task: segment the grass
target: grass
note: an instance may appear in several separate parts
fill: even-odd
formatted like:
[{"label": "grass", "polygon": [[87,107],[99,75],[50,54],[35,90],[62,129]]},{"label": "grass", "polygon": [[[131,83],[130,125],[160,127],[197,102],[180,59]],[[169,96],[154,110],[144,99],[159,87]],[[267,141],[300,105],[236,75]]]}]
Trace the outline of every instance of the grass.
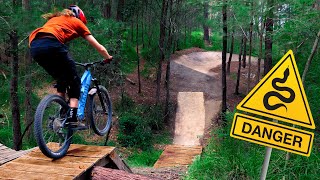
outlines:
[{"label": "grass", "polygon": [[[195,162],[189,167],[189,173],[184,179],[259,179],[260,173],[264,158],[265,151],[265,147],[263,146],[232,138],[229,136],[233,115],[235,113],[227,113],[228,125],[212,132],[212,137],[210,142],[202,156],[197,158]],[[281,179],[285,176],[286,179],[319,179],[318,173],[320,166],[320,154],[318,146],[314,146],[310,158],[294,154],[291,154],[290,160],[286,163],[285,158],[286,152],[281,150],[273,149],[267,176],[268,179]],[[319,144],[318,135],[316,135],[314,144]]]},{"label": "grass", "polygon": [[127,161],[130,167],[152,167],[154,164],[158,159],[162,152],[162,150],[158,150],[153,149],[146,151],[134,151],[132,155],[130,155],[127,159]]}]

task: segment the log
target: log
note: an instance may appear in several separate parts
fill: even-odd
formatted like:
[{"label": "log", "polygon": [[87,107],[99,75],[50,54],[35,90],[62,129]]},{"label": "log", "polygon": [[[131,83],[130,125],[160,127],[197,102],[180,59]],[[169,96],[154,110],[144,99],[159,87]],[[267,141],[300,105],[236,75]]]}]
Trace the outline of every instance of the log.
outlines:
[{"label": "log", "polygon": [[125,171],[121,170],[106,168],[96,166],[92,171],[91,176],[92,180],[102,180],[106,179],[111,180],[120,180],[118,179],[125,180],[158,180],[155,178],[149,177],[141,175],[129,173]]}]

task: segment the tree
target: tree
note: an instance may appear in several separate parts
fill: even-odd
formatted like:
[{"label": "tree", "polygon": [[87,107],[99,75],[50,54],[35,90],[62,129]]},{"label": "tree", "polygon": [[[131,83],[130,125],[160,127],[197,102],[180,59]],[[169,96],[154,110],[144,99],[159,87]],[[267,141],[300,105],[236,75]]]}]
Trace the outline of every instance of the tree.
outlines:
[{"label": "tree", "polygon": [[123,12],[125,1],[123,0],[118,0],[117,13],[116,20],[118,21],[122,21],[123,19]]},{"label": "tree", "polygon": [[102,1],[102,11],[103,17],[107,18],[107,19],[111,18],[111,4],[110,0],[106,1]]},{"label": "tree", "polygon": [[209,18],[209,5],[208,1],[205,1],[203,5],[204,7],[204,21],[205,21],[203,25],[204,35],[204,41],[210,42],[209,41],[209,28],[207,24],[209,22],[207,22]]},{"label": "tree", "polygon": [[230,69],[232,58],[234,47],[234,31],[233,29],[231,36],[231,43],[230,47],[229,56],[227,67],[227,74],[230,75]]},{"label": "tree", "polygon": [[10,90],[11,100],[12,120],[13,128],[13,145],[14,143],[13,149],[18,150],[20,150],[22,146],[21,145],[20,140],[21,136],[20,115],[19,107],[18,94],[18,71],[19,67],[18,62],[19,62],[18,55],[18,38],[16,30],[9,33],[11,43],[12,53],[11,53],[13,58],[12,61],[12,71],[11,75],[12,75]]},{"label": "tree", "polygon": [[251,3],[251,20],[249,34],[249,60],[248,75],[247,90],[247,94],[248,94],[250,90],[251,76],[251,62],[252,46],[252,41],[253,25],[253,9],[254,5],[253,4],[253,0]]},{"label": "tree", "polygon": [[305,67],[302,77],[302,82],[305,82],[306,75],[307,73],[312,60],[318,47],[319,40],[320,36],[320,31],[319,31],[315,39],[313,47],[311,51],[311,53],[309,57],[305,66]]},{"label": "tree", "polygon": [[30,4],[29,0],[22,0],[22,8],[25,10],[30,10]]},{"label": "tree", "polygon": [[246,58],[247,50],[246,52],[247,48],[247,35],[245,31],[244,34],[244,38],[243,47],[243,51],[242,62],[243,60],[242,67],[245,68],[246,68]]},{"label": "tree", "polygon": [[26,126],[26,135],[29,140],[30,138],[31,140],[32,134],[31,128],[29,128],[33,122],[33,113],[31,101],[32,85],[32,74],[31,69],[32,59],[28,50],[25,57],[26,61],[26,67],[25,86],[25,100],[24,104],[25,108],[25,120],[24,122]]},{"label": "tree", "polygon": [[264,70],[264,74],[266,74],[271,70],[272,66],[272,42],[273,24],[273,16],[274,0],[267,0],[267,6],[268,12],[265,24],[266,29],[265,44],[265,53]]},{"label": "tree", "polygon": [[[226,100],[227,95],[226,76],[226,62],[227,44],[227,0],[224,0],[223,3],[222,11],[223,31],[223,42],[222,59],[222,113],[225,114],[227,109],[227,103],[226,105],[227,98]],[[227,121],[226,120],[223,116],[223,121]]]},{"label": "tree", "polygon": [[237,95],[241,94],[239,92],[240,79],[241,75],[240,76],[241,70],[241,58],[243,45],[242,45],[244,41],[244,37],[245,38],[244,36],[242,39],[241,37],[240,49],[239,53],[238,66],[237,79],[236,83],[235,94]]},{"label": "tree", "polygon": [[157,75],[157,79],[156,98],[156,104],[158,104],[160,100],[160,89],[161,83],[162,65],[163,60],[164,62],[165,56],[165,46],[164,46],[166,34],[166,30],[167,12],[168,4],[167,0],[162,0],[162,5],[160,21],[160,30],[159,45],[160,55],[160,59],[158,63]]}]

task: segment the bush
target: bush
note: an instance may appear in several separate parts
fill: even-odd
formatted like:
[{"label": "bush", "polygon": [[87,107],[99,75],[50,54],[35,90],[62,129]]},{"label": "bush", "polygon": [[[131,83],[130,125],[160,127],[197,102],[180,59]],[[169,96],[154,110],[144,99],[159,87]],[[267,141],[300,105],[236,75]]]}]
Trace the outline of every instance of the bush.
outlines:
[{"label": "bush", "polygon": [[152,139],[152,132],[150,127],[149,127],[147,122],[141,117],[128,113],[127,113],[123,115],[122,116],[119,121],[119,125],[120,131],[118,137],[119,142],[124,146],[133,147],[137,147],[142,149],[145,150],[150,148],[152,144],[151,145]]}]

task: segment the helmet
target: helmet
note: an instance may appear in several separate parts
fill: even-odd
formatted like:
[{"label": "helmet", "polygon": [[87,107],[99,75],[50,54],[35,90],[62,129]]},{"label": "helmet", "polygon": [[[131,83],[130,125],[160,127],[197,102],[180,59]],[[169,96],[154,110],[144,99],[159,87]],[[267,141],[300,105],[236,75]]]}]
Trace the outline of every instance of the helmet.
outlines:
[{"label": "helmet", "polygon": [[79,19],[85,24],[87,23],[86,17],[85,16],[82,10],[76,5],[70,5],[68,9],[69,9],[73,12],[75,17]]}]

